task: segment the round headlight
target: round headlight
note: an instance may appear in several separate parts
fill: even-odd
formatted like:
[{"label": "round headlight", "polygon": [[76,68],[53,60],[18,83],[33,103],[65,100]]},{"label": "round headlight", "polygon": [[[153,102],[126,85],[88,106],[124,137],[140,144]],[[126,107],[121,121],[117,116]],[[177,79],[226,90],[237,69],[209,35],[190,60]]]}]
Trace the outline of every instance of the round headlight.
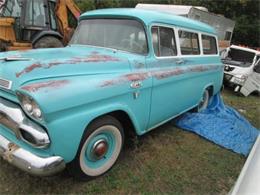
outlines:
[{"label": "round headlight", "polygon": [[19,92],[18,91],[17,95],[21,105],[23,109],[27,114],[28,115],[37,120],[42,120],[42,112],[40,108],[34,100],[30,97],[26,95]]},{"label": "round headlight", "polygon": [[25,110],[29,113],[31,113],[33,111],[33,107],[32,104],[28,103],[25,103],[23,106]]},{"label": "round headlight", "polygon": [[42,113],[40,109],[38,108],[34,108],[33,111],[33,116],[36,118],[41,118],[42,117]]}]

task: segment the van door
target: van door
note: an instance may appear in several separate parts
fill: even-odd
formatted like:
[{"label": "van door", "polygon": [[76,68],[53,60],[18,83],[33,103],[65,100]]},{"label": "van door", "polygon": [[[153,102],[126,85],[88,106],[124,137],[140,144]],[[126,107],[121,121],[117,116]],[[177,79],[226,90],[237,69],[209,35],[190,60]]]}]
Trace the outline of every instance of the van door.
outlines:
[{"label": "van door", "polygon": [[[174,93],[171,89],[174,82],[173,77],[169,78],[166,78],[166,71],[173,68],[177,68],[176,60],[177,52],[176,42],[174,30],[172,28],[155,26],[151,28],[152,37],[154,54],[151,58],[147,60],[148,68],[150,69],[153,80],[153,85],[151,101],[151,111],[150,115],[149,128],[153,127],[157,124],[165,120],[170,117],[176,108],[172,107],[175,97]],[[162,74],[165,73],[165,75]]]},{"label": "van door", "polygon": [[176,43],[176,38],[177,33],[173,28],[158,26],[153,26],[151,30],[152,33],[154,56],[147,60],[148,67],[150,71],[153,78],[153,85],[151,103],[151,111],[150,116],[149,129],[154,127],[189,108],[196,103],[190,100],[194,99],[192,94],[194,89],[190,90],[192,88],[196,88],[196,84],[195,86],[194,83],[186,82],[185,79],[187,79],[185,73],[187,64],[185,64],[183,59],[178,55],[178,48]]}]

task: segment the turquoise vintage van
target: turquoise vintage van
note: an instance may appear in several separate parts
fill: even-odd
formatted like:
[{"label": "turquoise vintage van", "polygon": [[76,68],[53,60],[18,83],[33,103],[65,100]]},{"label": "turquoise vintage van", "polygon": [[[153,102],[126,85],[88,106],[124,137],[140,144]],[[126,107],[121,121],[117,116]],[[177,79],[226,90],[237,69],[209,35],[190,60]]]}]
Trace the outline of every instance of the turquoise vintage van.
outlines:
[{"label": "turquoise vintage van", "polygon": [[192,109],[199,111],[205,109],[211,96],[220,91],[223,75],[223,67],[218,54],[217,38],[214,29],[205,24],[190,20],[183,17],[169,15],[157,12],[132,9],[107,9],[87,12],[80,17],[78,27],[69,45],[65,48],[44,49],[16,52],[0,53],[0,155],[10,163],[31,174],[41,176],[48,176],[63,170],[66,166],[74,176],[87,179],[102,175],[108,171],[115,163],[121,151],[124,141],[124,137],[128,131],[133,131],[138,135],[144,134],[177,116]]}]

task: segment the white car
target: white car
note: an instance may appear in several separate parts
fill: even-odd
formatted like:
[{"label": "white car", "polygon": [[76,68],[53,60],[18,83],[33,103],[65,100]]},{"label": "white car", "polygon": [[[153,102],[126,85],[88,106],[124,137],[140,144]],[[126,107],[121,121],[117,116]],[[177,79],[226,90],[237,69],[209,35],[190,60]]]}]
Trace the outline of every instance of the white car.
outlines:
[{"label": "white car", "polygon": [[240,93],[241,93],[245,96],[247,96],[251,94],[252,92],[256,92],[260,93],[260,58],[255,65],[253,71],[254,72],[250,75],[249,76],[245,83],[242,87],[240,91]]},{"label": "white car", "polygon": [[235,185],[229,194],[230,195],[259,195],[260,193],[260,187],[259,183],[260,179],[260,137],[259,135],[248,157],[240,174],[237,180]]},{"label": "white car", "polygon": [[245,82],[250,74],[251,75],[253,72],[254,67],[256,63],[260,57],[260,52],[252,49],[247,48],[234,45],[232,45],[229,47],[221,53],[222,61],[225,66],[224,71],[224,83],[230,85],[234,87],[235,92],[239,92],[241,88],[245,83]]}]

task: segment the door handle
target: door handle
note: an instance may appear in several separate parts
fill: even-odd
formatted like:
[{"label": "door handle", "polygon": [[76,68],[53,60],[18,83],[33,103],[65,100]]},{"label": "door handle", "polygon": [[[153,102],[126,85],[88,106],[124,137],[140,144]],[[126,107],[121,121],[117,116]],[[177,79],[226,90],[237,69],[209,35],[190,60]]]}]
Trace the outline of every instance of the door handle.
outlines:
[{"label": "door handle", "polygon": [[132,82],[130,86],[132,87],[130,88],[136,89],[141,87],[142,86],[142,82],[140,81],[136,81]]},{"label": "door handle", "polygon": [[184,60],[180,59],[178,59],[177,61],[176,59],[176,64],[180,64],[184,63]]}]

